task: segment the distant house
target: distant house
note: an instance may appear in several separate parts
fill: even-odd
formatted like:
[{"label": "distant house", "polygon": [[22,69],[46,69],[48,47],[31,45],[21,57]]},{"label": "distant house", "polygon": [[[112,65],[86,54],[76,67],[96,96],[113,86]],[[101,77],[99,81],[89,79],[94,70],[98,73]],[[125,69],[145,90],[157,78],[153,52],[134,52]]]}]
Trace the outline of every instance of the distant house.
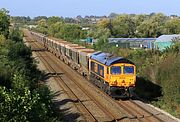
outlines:
[{"label": "distant house", "polygon": [[108,41],[109,39],[109,43],[115,45],[117,47],[124,48],[126,48],[139,49],[137,48],[142,49],[140,48],[147,49],[154,49],[154,43],[156,40],[156,38],[109,38]]},{"label": "distant house", "polygon": [[160,50],[162,50],[166,49],[166,48],[171,46],[171,45],[177,41],[180,41],[180,34],[175,34],[173,35],[163,35],[157,38],[154,44],[155,44],[156,48]]}]

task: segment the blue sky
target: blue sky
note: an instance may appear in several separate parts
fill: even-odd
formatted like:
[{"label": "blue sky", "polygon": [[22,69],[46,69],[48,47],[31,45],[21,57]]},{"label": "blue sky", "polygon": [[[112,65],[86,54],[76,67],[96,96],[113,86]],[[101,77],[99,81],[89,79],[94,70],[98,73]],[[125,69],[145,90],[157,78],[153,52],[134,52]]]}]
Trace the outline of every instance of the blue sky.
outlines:
[{"label": "blue sky", "polygon": [[159,12],[163,13],[167,15],[175,14],[176,15],[180,15],[180,0],[27,0],[0,0],[0,8],[5,8],[9,10],[10,11],[10,15],[15,16],[28,16],[32,17],[44,15],[45,16],[56,16],[71,17],[75,17],[78,15],[83,15],[81,16],[90,15],[108,15],[112,12],[120,14],[124,13],[131,14],[135,13],[136,14],[143,14],[147,13],[148,14],[154,12]]}]

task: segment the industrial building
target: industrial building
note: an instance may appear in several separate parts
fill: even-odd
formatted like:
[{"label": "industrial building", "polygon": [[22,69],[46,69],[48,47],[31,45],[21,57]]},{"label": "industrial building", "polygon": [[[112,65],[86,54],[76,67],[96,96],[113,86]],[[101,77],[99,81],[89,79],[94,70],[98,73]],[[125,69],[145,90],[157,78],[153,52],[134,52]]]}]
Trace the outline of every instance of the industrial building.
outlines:
[{"label": "industrial building", "polygon": [[167,48],[168,47],[169,47],[175,43],[179,41],[180,43],[180,34],[175,34],[173,35],[163,35],[157,38],[155,42],[154,43],[157,49],[161,50],[161,51]]},{"label": "industrial building", "polygon": [[115,47],[125,48],[140,49],[140,48],[149,49],[153,49],[155,48],[154,43],[156,40],[156,38],[109,38],[108,40],[110,44],[117,46]]},{"label": "industrial building", "polygon": [[163,35],[157,38],[108,38],[109,43],[116,46],[116,47],[123,48],[140,49],[157,49],[162,51],[168,47],[169,47],[174,44],[174,43],[179,41],[180,43],[180,34],[176,34],[172,35]]}]

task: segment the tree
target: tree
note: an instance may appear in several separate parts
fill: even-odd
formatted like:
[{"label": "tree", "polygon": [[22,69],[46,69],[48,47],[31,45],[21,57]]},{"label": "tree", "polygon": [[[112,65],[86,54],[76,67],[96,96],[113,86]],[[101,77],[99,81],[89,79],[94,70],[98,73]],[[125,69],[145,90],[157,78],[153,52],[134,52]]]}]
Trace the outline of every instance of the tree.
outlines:
[{"label": "tree", "polygon": [[180,19],[174,18],[176,19],[171,19],[165,23],[165,33],[168,34],[180,34]]},{"label": "tree", "polygon": [[38,17],[34,17],[33,20],[33,21],[37,22],[41,20],[42,20],[42,19],[47,21],[48,18],[45,16],[36,16]]},{"label": "tree", "polygon": [[0,36],[2,34],[3,35],[7,38],[8,38],[9,30],[10,22],[10,18],[8,14],[8,11],[4,9],[1,9],[0,12]]},{"label": "tree", "polygon": [[9,39],[10,39],[17,42],[22,42],[22,38],[23,34],[20,32],[18,28],[14,28],[16,29],[12,29],[10,30]]},{"label": "tree", "polygon": [[97,28],[97,30],[96,28],[94,32],[94,30],[89,30],[87,34],[88,37],[93,37],[91,38],[97,39],[97,43],[95,43],[94,48],[97,50],[106,51],[106,50],[108,47],[108,38],[110,37],[111,33],[109,29],[105,28]]},{"label": "tree", "polygon": [[72,18],[68,17],[65,17],[64,20],[65,23],[76,23],[76,20]]},{"label": "tree", "polygon": [[118,38],[122,37],[126,38],[129,37],[133,37],[135,32],[135,27],[136,29],[134,21],[127,15],[120,15],[116,17],[112,22],[112,26],[113,26],[112,30],[113,32],[113,36],[118,37],[116,38],[120,37]]},{"label": "tree", "polygon": [[28,16],[29,17],[21,16],[14,16],[16,17],[11,17],[11,22],[13,22],[15,24],[30,24],[31,20],[32,19]]},{"label": "tree", "polygon": [[98,28],[95,33],[94,36],[95,34],[94,38],[102,38],[100,37],[106,38],[106,39],[110,37],[111,33],[109,29],[105,28],[105,29],[102,28]]},{"label": "tree", "polygon": [[142,38],[142,37],[146,38],[149,37],[153,37],[154,26],[155,28],[157,26],[155,22],[153,25],[152,21],[148,20],[145,21],[143,21],[137,28],[138,36]]},{"label": "tree", "polygon": [[110,24],[110,20],[108,19],[103,19],[100,21],[98,21],[97,26],[101,28],[109,28]]},{"label": "tree", "polygon": [[97,42],[96,44],[95,42],[94,48],[97,50],[99,50],[107,52],[108,48],[109,48],[108,39],[105,37],[100,37]]},{"label": "tree", "polygon": [[[22,38],[18,29],[16,30],[10,31],[10,39],[6,39],[6,43],[1,43],[0,46],[0,102],[0,121],[4,122],[7,121],[51,121],[55,120],[55,112],[52,107],[52,96],[48,88],[42,84],[39,83],[40,77],[40,71],[38,70],[36,65],[32,57],[32,53],[30,49],[23,43]],[[4,41],[3,37],[2,38]]]},{"label": "tree", "polygon": [[150,18],[143,21],[137,28],[138,36],[141,37],[146,37],[144,38],[150,37],[154,37],[154,38],[159,36],[162,35],[163,31],[163,27],[166,20],[166,18],[163,14],[160,13],[156,14],[151,15],[151,17]]},{"label": "tree", "polygon": [[4,36],[5,35],[0,35],[0,44],[6,40]]},{"label": "tree", "polygon": [[45,34],[49,33],[48,32],[48,27],[45,19],[41,19],[43,20],[39,20],[38,23],[37,30],[42,33]]},{"label": "tree", "polygon": [[112,18],[114,18],[119,15],[115,13],[109,13],[111,14],[107,17]]},{"label": "tree", "polygon": [[52,35],[50,36],[55,37],[56,34],[60,32],[61,28],[63,28],[63,24],[65,23],[62,22],[57,22],[55,23],[50,25],[48,31],[49,35]]},{"label": "tree", "polygon": [[49,26],[57,22],[63,22],[63,19],[59,17],[55,16],[51,16],[53,17],[49,17],[47,21],[47,25]]},{"label": "tree", "polygon": [[63,25],[59,33],[58,34],[59,36],[60,34],[62,38],[66,40],[80,39],[80,34],[81,36],[82,31],[80,26],[76,24],[64,24],[64,27]]},{"label": "tree", "polygon": [[146,15],[140,14],[142,15],[137,15],[133,18],[135,23],[136,27],[140,25],[141,25],[142,22],[149,19],[149,17],[150,16]]}]

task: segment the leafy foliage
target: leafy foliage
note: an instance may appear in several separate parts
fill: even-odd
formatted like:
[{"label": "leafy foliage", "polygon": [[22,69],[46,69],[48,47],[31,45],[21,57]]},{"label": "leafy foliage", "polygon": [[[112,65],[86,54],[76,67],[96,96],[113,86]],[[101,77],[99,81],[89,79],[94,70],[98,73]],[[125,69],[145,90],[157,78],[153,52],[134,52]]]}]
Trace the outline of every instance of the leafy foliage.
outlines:
[{"label": "leafy foliage", "polygon": [[[22,33],[17,29],[12,29],[9,31],[9,27],[5,28],[5,26],[0,24],[0,29],[1,27],[0,34],[1,32],[0,41],[0,97],[0,121],[29,121],[56,121],[56,116],[55,111],[53,108],[52,99],[52,95],[48,88],[44,85],[39,83],[40,77],[41,77],[41,73],[37,68],[36,64],[31,56],[32,56],[31,50],[27,47],[25,45],[22,41]],[[4,19],[0,19],[0,23],[4,23],[5,24],[9,22],[7,15],[0,10],[0,18],[6,18]],[[6,20],[8,22],[3,22]],[[10,32],[8,34],[5,32]]]},{"label": "leafy foliage", "polygon": [[[159,107],[162,108],[176,116],[180,117],[178,114],[178,110],[180,103],[180,85],[179,81],[180,77],[179,78],[180,69],[179,71],[180,61],[180,50],[179,52],[180,47],[178,43],[177,45],[175,45],[163,52],[153,51],[141,51],[136,53],[132,53],[129,57],[130,58],[136,63],[138,71],[138,76],[144,77],[146,79],[143,81],[138,79],[137,83],[138,83],[137,87],[139,87],[137,90],[138,94],[149,100],[153,98],[154,97],[150,98],[148,97],[156,95],[159,97],[157,102],[152,102]],[[159,85],[162,88],[157,89],[153,89],[155,85],[146,85],[144,81],[150,81],[155,84]],[[159,90],[163,91],[160,95]],[[145,91],[142,89],[146,88]],[[142,82],[140,85],[140,81]],[[146,87],[148,86],[149,88]],[[147,90],[150,89],[152,90]]]},{"label": "leafy foliage", "polygon": [[179,34],[180,32],[180,19],[170,19],[172,20],[168,20],[165,24],[165,30],[167,33],[168,34]]},{"label": "leafy foliage", "polygon": [[22,42],[23,35],[19,30],[18,28],[15,28],[10,30],[9,39],[17,42]]},{"label": "leafy foliage", "polygon": [[114,19],[112,23],[114,24],[112,24],[113,26],[113,36],[116,37],[122,37],[126,38],[128,37],[132,37],[134,36],[135,28],[135,24],[133,20],[127,15],[121,15],[123,16],[118,16]]},{"label": "leafy foliage", "polygon": [[9,24],[10,26],[9,16],[7,15],[8,13],[8,11],[4,9],[0,9],[0,35],[4,35],[7,39],[9,32]]}]

